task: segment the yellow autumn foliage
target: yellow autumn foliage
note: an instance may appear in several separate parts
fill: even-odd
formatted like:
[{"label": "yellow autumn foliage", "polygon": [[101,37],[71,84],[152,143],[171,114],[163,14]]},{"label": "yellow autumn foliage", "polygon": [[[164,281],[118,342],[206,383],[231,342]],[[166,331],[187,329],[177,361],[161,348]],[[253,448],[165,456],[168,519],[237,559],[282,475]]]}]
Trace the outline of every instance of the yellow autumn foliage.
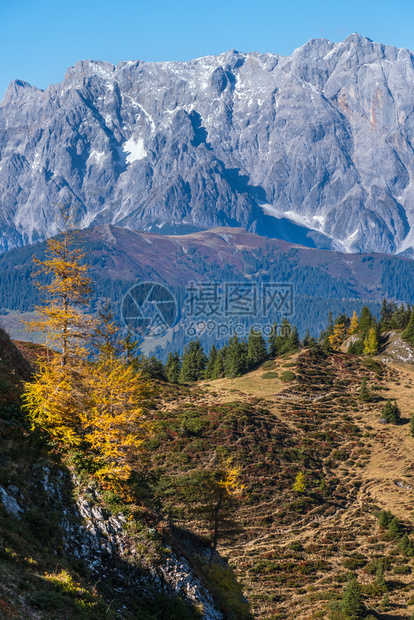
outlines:
[{"label": "yellow autumn foliage", "polygon": [[358,332],[359,325],[358,322],[358,316],[355,310],[351,319],[350,325],[348,329],[348,335],[352,335]]},{"label": "yellow autumn foliage", "polygon": [[147,425],[143,424],[142,400],[148,388],[146,382],[142,381],[132,367],[113,355],[98,363],[90,366],[86,382],[87,405],[80,415],[82,425],[85,430],[84,440],[95,455],[100,467],[96,474],[100,479],[126,479],[130,476],[133,467],[137,460],[138,451],[142,446],[145,435],[148,431]]},{"label": "yellow autumn foliage", "polygon": [[80,248],[74,245],[76,234],[73,209],[68,205],[59,205],[60,218],[63,224],[59,237],[47,241],[46,259],[42,261],[34,257],[33,259],[38,268],[36,274],[49,276],[52,280],[46,285],[35,280],[35,285],[42,291],[45,298],[44,303],[36,308],[39,318],[26,324],[26,328],[31,331],[39,331],[44,333],[47,340],[47,345],[59,351],[61,366],[70,363],[70,356],[76,361],[81,357],[83,352],[79,350],[87,338],[89,323],[91,319],[82,312],[81,308],[87,306],[92,291],[91,280],[87,275],[88,266],[84,264],[85,254]]},{"label": "yellow autumn foliage", "polygon": [[346,327],[344,323],[339,324],[334,326],[333,333],[329,337],[329,342],[331,347],[335,350],[338,350],[345,338],[346,332]]},{"label": "yellow autumn foliage", "polygon": [[369,355],[376,355],[378,352],[378,342],[376,334],[376,328],[370,328],[367,336],[364,341],[364,354]]},{"label": "yellow autumn foliage", "polygon": [[295,482],[293,485],[293,490],[299,493],[304,493],[306,489],[305,476],[303,472],[299,472],[296,477]]},{"label": "yellow autumn foliage", "polygon": [[136,373],[131,360],[132,344],[130,340],[120,341],[112,313],[108,305],[104,306],[98,319],[82,312],[81,307],[86,306],[91,292],[90,280],[87,275],[87,266],[83,264],[84,254],[78,247],[73,247],[74,229],[71,208],[63,205],[61,211],[64,227],[59,238],[48,241],[48,258],[43,261],[36,260],[41,272],[52,277],[48,285],[37,284],[45,295],[45,302],[37,308],[39,317],[30,327],[44,332],[49,345],[53,346],[48,362],[41,363],[33,381],[26,383],[23,397],[28,416],[33,426],[46,432],[55,440],[67,447],[78,446],[95,460],[97,467],[96,476],[106,480],[126,480],[137,465],[139,452],[151,425],[143,419],[142,400],[148,397],[149,385]]},{"label": "yellow autumn foliage", "polygon": [[231,496],[235,496],[239,495],[243,492],[244,488],[239,479],[240,469],[239,467],[234,467],[232,463],[232,458],[230,457],[225,460],[223,465],[220,471],[220,478],[218,482],[219,487],[223,489],[226,495]]},{"label": "yellow autumn foliage", "polygon": [[83,386],[80,368],[69,367],[61,368],[61,356],[56,355],[47,363],[41,363],[34,380],[25,384],[25,390],[23,395],[24,405],[33,428],[39,428],[47,433],[54,439],[71,447],[81,444],[83,436],[83,431],[80,416],[80,404],[83,400]]}]

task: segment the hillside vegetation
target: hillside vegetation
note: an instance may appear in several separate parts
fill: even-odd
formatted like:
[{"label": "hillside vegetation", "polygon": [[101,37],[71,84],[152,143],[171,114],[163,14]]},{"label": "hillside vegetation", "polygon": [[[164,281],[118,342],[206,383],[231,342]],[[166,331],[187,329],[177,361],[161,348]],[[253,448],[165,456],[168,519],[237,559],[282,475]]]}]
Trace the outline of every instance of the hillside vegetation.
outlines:
[{"label": "hillside vegetation", "polygon": [[[219,459],[230,457],[239,467],[244,490],[243,498],[233,508],[234,527],[223,536],[219,545],[242,582],[257,617],[306,619],[328,617],[329,602],[340,600],[349,571],[357,572],[368,608],[386,618],[410,618],[414,610],[414,589],[412,585],[413,553],[402,550],[400,540],[405,532],[412,537],[413,521],[412,504],[414,465],[413,453],[414,441],[408,430],[414,375],[412,370],[386,366],[373,360],[340,353],[326,355],[306,350],[288,359],[277,359],[273,366],[275,378],[268,378],[262,368],[239,378],[213,381],[196,388],[184,399],[178,394],[166,395],[170,400],[159,405],[159,433],[151,444],[151,463],[162,482],[158,495],[177,528],[187,528],[205,535],[202,519],[195,517],[193,507],[185,491],[190,479]],[[381,423],[381,410],[387,398],[398,398],[404,422],[397,427]],[[382,509],[389,511],[401,520],[401,530],[395,534],[380,526],[378,518]],[[360,401],[359,394],[362,377],[366,377],[371,395],[370,402]],[[385,584],[377,584],[376,571],[384,563]],[[305,476],[301,491],[293,491],[300,473]],[[290,382],[281,381],[282,373],[289,373]],[[171,498],[175,501],[172,515]]]},{"label": "hillside vegetation", "polygon": [[359,316],[331,315],[317,342],[308,332],[301,343],[297,329],[285,317],[266,342],[259,331],[251,330],[246,341],[233,336],[224,347],[211,347],[208,357],[197,339],[163,361],[137,355],[137,342],[119,330],[109,303],[101,304],[96,315],[80,309],[90,307],[91,284],[81,249],[69,244],[74,238],[70,213],[61,208],[66,228],[61,239],[49,240],[46,258],[36,264],[49,278],[35,327],[48,335],[49,349],[21,342],[17,348],[0,329],[0,428],[2,447],[0,458],[1,594],[2,614],[10,618],[80,618],[246,620],[315,619],[412,618],[414,610],[412,579],[414,551],[412,499],[414,416],[411,410],[414,368],[393,354],[398,342],[409,353],[414,345],[414,309],[384,301],[378,318],[364,305]]},{"label": "hillside vegetation", "polygon": [[[204,575],[228,619],[251,617],[234,576],[240,581],[255,618],[343,618],[329,608],[341,599],[349,571],[357,574],[367,607],[379,618],[410,618],[414,611],[413,560],[411,549],[402,543],[404,533],[413,538],[412,490],[414,486],[413,440],[408,429],[414,383],[414,370],[338,352],[327,354],[308,349],[296,354],[281,357],[241,377],[186,385],[159,384],[159,392],[152,405],[156,431],[148,449],[148,483],[141,482],[141,512],[150,501],[151,517],[161,535],[160,542],[169,540],[197,566],[204,566]],[[111,582],[104,582],[94,590],[86,567],[60,546],[59,509],[36,480],[52,457],[40,440],[33,441],[18,413],[16,381],[7,392],[3,391],[1,484],[17,487],[30,511],[19,520],[2,509],[1,600],[4,617],[63,618],[70,608],[72,617],[110,617]],[[202,493],[201,478],[230,460],[238,469],[242,494],[234,498],[219,528],[218,550],[229,562],[208,564],[212,528],[206,516],[212,497]],[[387,398],[398,399],[403,421],[399,426],[382,424],[381,410]],[[61,503],[71,505],[89,477],[83,470],[83,485],[76,491],[70,477],[66,477]],[[380,525],[379,516],[384,509],[401,520],[396,532]],[[148,534],[141,541],[138,564],[156,552]],[[169,606],[154,595],[147,603],[155,615]],[[362,378],[366,377],[371,400],[362,402],[359,395]],[[119,602],[115,617],[140,617],[138,607],[122,616]],[[9,367],[4,381],[23,376]],[[132,604],[123,588],[118,600]],[[8,352],[21,361],[14,347],[7,346]],[[302,472],[303,486],[293,490]],[[91,503],[106,505],[101,496]]]}]

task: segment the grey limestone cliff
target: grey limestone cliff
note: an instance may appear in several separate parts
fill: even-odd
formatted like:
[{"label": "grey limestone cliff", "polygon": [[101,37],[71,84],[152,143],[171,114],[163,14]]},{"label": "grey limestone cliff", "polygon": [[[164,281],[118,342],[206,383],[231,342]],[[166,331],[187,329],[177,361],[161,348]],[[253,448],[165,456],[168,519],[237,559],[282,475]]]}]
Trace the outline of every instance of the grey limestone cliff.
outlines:
[{"label": "grey limestone cliff", "polygon": [[412,143],[414,132],[414,55],[410,51],[382,45],[355,34],[339,43],[313,39],[288,57],[271,54],[229,52],[185,62],[122,62],[115,66],[101,61],[80,61],[68,70],[63,81],[42,91],[18,79],[10,85],[0,105],[0,252],[55,234],[54,204],[73,196],[80,209],[83,226],[111,223],[130,228],[172,233],[200,230],[222,225],[241,226],[257,233],[319,247],[358,251],[406,252],[414,243],[412,228],[414,217],[414,155]]}]

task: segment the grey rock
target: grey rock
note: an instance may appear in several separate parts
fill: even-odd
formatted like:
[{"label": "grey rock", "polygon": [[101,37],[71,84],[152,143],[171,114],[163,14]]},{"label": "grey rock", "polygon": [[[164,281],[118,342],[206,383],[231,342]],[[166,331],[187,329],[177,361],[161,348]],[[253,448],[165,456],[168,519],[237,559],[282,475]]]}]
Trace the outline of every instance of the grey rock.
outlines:
[{"label": "grey rock", "polygon": [[8,494],[4,488],[0,486],[0,500],[3,504],[7,512],[15,517],[19,519],[21,518],[21,513],[24,512],[22,508],[19,505],[16,500],[13,496]]},{"label": "grey rock", "polygon": [[0,106],[0,251],[48,237],[57,231],[54,204],[72,196],[79,205],[83,227],[104,223],[166,233],[188,232],[224,225],[238,225],[255,232],[313,246],[358,251],[409,252],[413,246],[414,194],[413,108],[414,56],[409,50],[385,46],[355,34],[339,43],[313,39],[287,57],[271,54],[228,52],[187,62],[149,63],[138,61],[121,62],[116,66],[101,61],[80,61],[68,70],[63,81],[42,91],[20,80],[12,81]]},{"label": "grey rock", "polygon": [[[84,519],[85,526],[72,527],[67,517],[62,520],[61,527],[64,533],[64,546],[74,557],[84,560],[91,571],[102,580],[107,570],[113,571],[118,581],[118,585],[122,582],[128,583],[128,588],[134,587],[140,594],[152,592],[154,588],[160,592],[174,593],[202,606],[204,620],[222,620],[223,616],[221,612],[216,609],[213,598],[194,573],[186,559],[179,556],[170,549],[168,555],[161,565],[152,565],[148,567],[149,575],[142,576],[139,571],[134,572],[134,565],[139,566],[140,558],[132,541],[128,539],[128,534],[123,531],[123,524],[127,521],[123,514],[105,516],[105,512],[100,506],[92,504],[80,496],[77,501],[79,512]],[[123,557],[127,557],[127,572],[116,569],[113,563]],[[113,588],[118,592],[124,592],[123,588]]]},{"label": "grey rock", "polygon": [[92,515],[94,518],[99,520],[102,521],[104,520],[104,516],[102,510],[102,509],[97,506],[93,506],[91,510]]}]

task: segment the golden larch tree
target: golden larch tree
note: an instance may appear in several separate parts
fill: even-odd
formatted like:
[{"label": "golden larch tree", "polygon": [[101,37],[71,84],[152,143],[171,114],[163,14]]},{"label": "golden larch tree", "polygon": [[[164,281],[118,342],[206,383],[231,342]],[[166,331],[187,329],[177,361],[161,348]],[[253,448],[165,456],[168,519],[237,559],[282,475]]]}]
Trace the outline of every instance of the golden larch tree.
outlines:
[{"label": "golden larch tree", "polygon": [[331,347],[335,350],[338,350],[345,338],[346,332],[346,327],[344,323],[336,324],[333,329],[333,333],[329,337],[329,342]]},{"label": "golden larch tree", "polygon": [[371,327],[364,341],[364,354],[369,355],[376,355],[378,352],[378,341],[375,327]]},{"label": "golden larch tree", "polygon": [[45,361],[41,363],[33,381],[26,384],[24,395],[25,405],[33,425],[47,431],[52,437],[69,445],[77,445],[82,442],[83,432],[80,414],[84,400],[84,375],[85,343],[88,337],[88,326],[91,320],[82,310],[88,303],[92,291],[90,279],[87,275],[87,267],[83,262],[85,254],[75,244],[76,231],[74,221],[74,211],[70,204],[58,206],[62,225],[59,236],[47,241],[46,259],[33,259],[38,268],[36,276],[43,274],[51,280],[48,284],[34,283],[44,294],[44,302],[35,308],[39,318],[27,324],[27,329],[44,332],[47,347],[53,349],[53,354]]},{"label": "golden larch tree", "polygon": [[300,493],[304,493],[306,489],[306,482],[305,476],[303,472],[298,472],[298,473],[295,479],[295,482],[292,487],[294,491]]},{"label": "golden larch tree", "polygon": [[233,530],[237,527],[233,515],[236,502],[243,494],[244,486],[240,480],[240,469],[232,464],[232,459],[228,457],[218,468],[193,471],[193,483],[188,491],[188,498],[192,504],[192,513],[203,521],[211,531],[211,543],[212,551],[216,550],[220,534],[225,530]]},{"label": "golden larch tree", "polygon": [[358,316],[355,310],[351,319],[349,328],[348,329],[348,335],[352,335],[358,332],[359,325],[358,320]]},{"label": "golden larch tree", "polygon": [[84,439],[94,454],[99,467],[96,474],[99,478],[107,480],[127,480],[139,460],[138,456],[146,434],[150,431],[150,424],[144,420],[142,401],[147,398],[150,390],[149,383],[141,378],[130,358],[130,341],[119,340],[119,332],[110,306],[106,303],[101,310],[99,319],[94,328],[93,341],[96,351],[96,360],[89,366],[86,381],[87,405],[81,415],[82,424],[85,430]]}]

